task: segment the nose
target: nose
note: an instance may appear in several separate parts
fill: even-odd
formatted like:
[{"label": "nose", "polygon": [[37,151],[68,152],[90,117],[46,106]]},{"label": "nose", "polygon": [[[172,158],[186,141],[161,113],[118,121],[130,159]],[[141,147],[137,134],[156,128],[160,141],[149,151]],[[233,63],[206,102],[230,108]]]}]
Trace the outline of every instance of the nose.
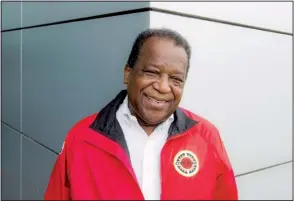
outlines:
[{"label": "nose", "polygon": [[171,89],[169,84],[169,80],[168,76],[163,75],[159,77],[153,84],[154,90],[155,88],[158,92],[162,93],[162,94],[171,92]]}]

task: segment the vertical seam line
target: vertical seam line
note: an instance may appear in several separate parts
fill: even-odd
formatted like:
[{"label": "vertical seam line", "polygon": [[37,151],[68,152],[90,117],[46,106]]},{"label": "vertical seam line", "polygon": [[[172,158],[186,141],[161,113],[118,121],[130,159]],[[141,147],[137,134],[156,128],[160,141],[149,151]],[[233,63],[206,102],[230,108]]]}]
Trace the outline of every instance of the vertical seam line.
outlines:
[{"label": "vertical seam line", "polygon": [[[20,131],[23,132],[23,127],[22,116],[23,112],[22,101],[23,92],[22,88],[23,84],[23,79],[22,71],[23,73],[22,64],[22,34],[23,30],[20,30]],[[20,199],[21,201],[23,196],[22,188],[23,184],[22,186],[23,177],[22,173],[23,161],[23,145],[22,140],[23,142],[23,137],[21,134],[20,143]],[[23,5],[21,1],[20,3],[20,20],[21,28],[23,25]]]}]

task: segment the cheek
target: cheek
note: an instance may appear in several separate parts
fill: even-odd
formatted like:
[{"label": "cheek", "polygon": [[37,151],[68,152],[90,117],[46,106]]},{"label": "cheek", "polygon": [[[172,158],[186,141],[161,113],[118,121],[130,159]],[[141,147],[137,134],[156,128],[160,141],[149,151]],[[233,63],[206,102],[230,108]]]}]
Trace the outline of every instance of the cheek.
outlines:
[{"label": "cheek", "polygon": [[175,100],[176,103],[179,103],[182,97],[183,92],[183,88],[177,87],[172,87],[172,90]]},{"label": "cheek", "polygon": [[135,86],[138,90],[139,91],[141,91],[149,87],[152,87],[152,85],[154,81],[149,79],[147,79],[143,77],[141,78],[136,79]]}]

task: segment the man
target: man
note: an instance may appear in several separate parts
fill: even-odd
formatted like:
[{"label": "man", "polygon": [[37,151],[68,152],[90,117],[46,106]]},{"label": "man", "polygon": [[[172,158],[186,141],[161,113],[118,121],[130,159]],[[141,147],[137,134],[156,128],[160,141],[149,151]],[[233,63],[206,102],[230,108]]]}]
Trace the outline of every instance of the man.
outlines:
[{"label": "man", "polygon": [[99,199],[116,200],[126,199],[130,200],[155,199],[190,199],[194,200],[209,199],[237,200],[237,189],[234,174],[228,157],[217,129],[211,123],[187,110],[178,107],[182,96],[185,83],[188,74],[191,51],[188,42],[179,34],[169,29],[148,29],[140,34],[135,41],[124,72],[124,82],[127,86],[127,90],[123,90],[107,105],[98,113],[79,121],[70,131],[67,136],[62,150],[54,167],[45,195],[45,199],[52,200],[72,199],[95,200]]}]

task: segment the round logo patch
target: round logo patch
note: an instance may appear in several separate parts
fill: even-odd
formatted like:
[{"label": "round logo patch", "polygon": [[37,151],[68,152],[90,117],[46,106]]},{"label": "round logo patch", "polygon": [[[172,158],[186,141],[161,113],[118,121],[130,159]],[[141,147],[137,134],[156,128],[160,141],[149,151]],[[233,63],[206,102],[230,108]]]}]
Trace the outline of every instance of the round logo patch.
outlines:
[{"label": "round logo patch", "polygon": [[174,158],[174,166],[177,172],[183,176],[187,177],[191,177],[195,175],[198,172],[199,168],[199,162],[197,156],[192,152],[187,150],[183,150],[176,154],[176,155]]}]

